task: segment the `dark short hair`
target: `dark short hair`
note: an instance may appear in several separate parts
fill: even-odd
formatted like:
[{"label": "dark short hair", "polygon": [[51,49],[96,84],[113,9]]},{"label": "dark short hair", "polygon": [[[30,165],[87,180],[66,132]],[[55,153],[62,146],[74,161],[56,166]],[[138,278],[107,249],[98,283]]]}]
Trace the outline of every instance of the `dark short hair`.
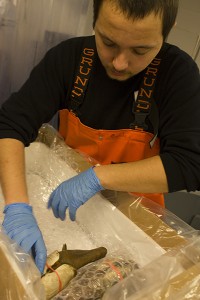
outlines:
[{"label": "dark short hair", "polygon": [[[112,2],[116,8],[123,12],[127,18],[142,19],[146,16],[153,12],[157,15],[159,13],[162,17],[163,21],[163,25],[162,32],[163,38],[165,41],[169,33],[175,23],[178,9],[179,0],[105,0]],[[104,0],[93,0],[93,7],[94,11],[93,26],[94,27],[99,14],[100,8]]]}]

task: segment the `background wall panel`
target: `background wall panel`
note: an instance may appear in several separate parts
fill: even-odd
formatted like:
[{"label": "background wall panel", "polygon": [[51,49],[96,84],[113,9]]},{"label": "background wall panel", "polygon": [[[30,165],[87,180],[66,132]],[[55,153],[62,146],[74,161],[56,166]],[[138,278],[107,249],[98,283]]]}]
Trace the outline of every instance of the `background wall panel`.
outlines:
[{"label": "background wall panel", "polygon": [[[88,0],[81,1],[79,0],[0,0],[0,87],[0,105],[7,98],[10,93],[16,91],[23,83],[28,76],[32,68],[36,65],[46,52],[50,48],[65,39],[76,36],[88,35],[92,34],[91,10],[91,5],[92,1]],[[87,16],[89,12],[90,17]]]}]

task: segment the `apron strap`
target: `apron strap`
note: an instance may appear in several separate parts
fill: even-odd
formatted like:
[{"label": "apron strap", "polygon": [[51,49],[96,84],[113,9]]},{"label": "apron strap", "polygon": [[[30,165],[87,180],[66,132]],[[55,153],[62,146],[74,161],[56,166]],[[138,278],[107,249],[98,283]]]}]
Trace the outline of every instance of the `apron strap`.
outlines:
[{"label": "apron strap", "polygon": [[137,129],[147,131],[149,126],[145,123],[148,116],[148,118],[153,128],[154,132],[154,136],[150,143],[150,147],[152,148],[157,137],[158,133],[159,119],[159,115],[158,108],[154,99],[153,94],[156,83],[156,80],[159,69],[161,62],[166,50],[166,43],[163,47],[158,54],[153,60],[147,67],[144,71],[144,75],[141,84],[139,88],[138,95],[136,99],[133,103],[132,111],[134,115],[134,121],[130,125],[130,129]]},{"label": "apron strap", "polygon": [[95,55],[95,45],[93,40],[91,40],[88,45],[88,41],[87,40],[87,45],[84,45],[80,60],[76,74],[73,87],[71,93],[69,108],[69,110],[73,112],[76,116],[79,116],[80,114],[79,108],[83,102],[84,98],[87,88],[94,61]]}]

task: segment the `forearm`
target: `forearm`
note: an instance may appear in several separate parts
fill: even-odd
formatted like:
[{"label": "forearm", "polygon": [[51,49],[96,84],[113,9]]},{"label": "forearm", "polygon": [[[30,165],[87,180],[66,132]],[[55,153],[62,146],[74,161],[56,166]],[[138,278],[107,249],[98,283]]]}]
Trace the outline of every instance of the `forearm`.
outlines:
[{"label": "forearm", "polygon": [[0,177],[1,185],[5,200],[6,204],[9,204],[17,202],[23,202],[28,203],[28,197],[26,184],[25,173],[25,164],[24,151],[24,147],[23,143],[17,140],[13,139],[0,139]]},{"label": "forearm", "polygon": [[161,160],[159,156],[154,156],[154,157],[139,161],[135,162],[119,164],[114,164],[96,167],[94,170],[101,183],[104,188],[112,190],[131,192],[146,193],[163,193],[168,192],[168,187],[167,180],[164,168]]}]

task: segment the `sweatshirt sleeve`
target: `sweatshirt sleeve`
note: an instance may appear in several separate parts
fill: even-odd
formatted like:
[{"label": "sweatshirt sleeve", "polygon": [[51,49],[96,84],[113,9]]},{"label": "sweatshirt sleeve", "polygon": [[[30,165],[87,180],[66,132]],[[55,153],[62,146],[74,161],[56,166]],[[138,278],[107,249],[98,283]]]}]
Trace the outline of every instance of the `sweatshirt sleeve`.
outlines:
[{"label": "sweatshirt sleeve", "polygon": [[160,155],[167,177],[169,189],[169,193],[180,190],[194,191],[200,189],[200,82],[199,69],[193,60],[186,54],[182,52],[182,54],[176,57],[170,60],[171,54],[167,57],[163,67],[165,70],[158,83],[157,100],[158,98],[160,117],[160,125],[159,132],[161,147]]}]

